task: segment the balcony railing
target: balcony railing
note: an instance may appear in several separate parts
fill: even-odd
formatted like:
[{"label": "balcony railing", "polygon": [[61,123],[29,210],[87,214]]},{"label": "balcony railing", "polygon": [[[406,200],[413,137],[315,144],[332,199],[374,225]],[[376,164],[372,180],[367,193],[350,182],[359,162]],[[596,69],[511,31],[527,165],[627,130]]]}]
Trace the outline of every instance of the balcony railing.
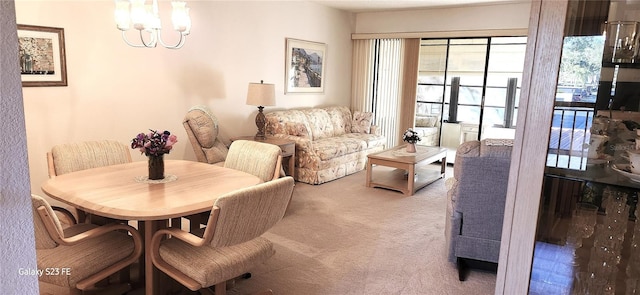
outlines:
[{"label": "balcony railing", "polygon": [[580,106],[573,104],[570,106],[556,105],[554,109],[549,145],[547,161],[547,166],[552,167],[585,170],[587,159],[587,148],[590,137],[590,130],[594,114],[594,107]]}]

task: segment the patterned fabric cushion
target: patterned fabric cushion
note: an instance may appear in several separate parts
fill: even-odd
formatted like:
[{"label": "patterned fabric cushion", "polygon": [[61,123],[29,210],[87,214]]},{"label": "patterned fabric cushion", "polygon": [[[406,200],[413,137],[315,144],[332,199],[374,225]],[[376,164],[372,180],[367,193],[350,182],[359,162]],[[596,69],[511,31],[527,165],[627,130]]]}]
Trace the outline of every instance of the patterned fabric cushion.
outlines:
[{"label": "patterned fabric cushion", "polygon": [[338,157],[348,154],[361,151],[367,148],[366,141],[358,140],[354,138],[342,137],[331,137],[333,138],[328,138],[314,141],[313,148],[313,152],[318,155],[321,160],[327,160]]},{"label": "patterned fabric cushion", "polygon": [[204,148],[212,148],[219,132],[219,127],[217,118],[206,108],[202,106],[195,106],[189,110],[184,120],[188,125],[199,143]]},{"label": "patterned fabric cushion", "polygon": [[286,134],[303,138],[307,138],[309,137],[309,133],[304,123],[294,123],[286,122],[285,125],[286,130]]},{"label": "patterned fabric cushion", "polygon": [[312,135],[314,141],[320,139],[326,138],[334,136],[334,132],[333,123],[331,122],[331,118],[326,110],[322,109],[306,109],[302,111],[306,116],[309,123],[310,131]]},{"label": "patterned fabric cushion", "polygon": [[300,110],[289,110],[287,111],[277,111],[264,114],[267,120],[266,133],[271,135],[278,134],[283,134],[304,137],[312,140],[312,137],[306,115]]},{"label": "patterned fabric cushion", "polygon": [[415,120],[415,127],[435,127],[437,123],[438,119],[438,116],[428,115],[421,115],[417,114]]},{"label": "patterned fabric cushion", "polygon": [[331,123],[333,124],[334,132],[334,136],[336,136],[352,132],[352,122],[351,113],[348,107],[342,106],[338,106],[332,107],[325,108],[330,117]]},{"label": "patterned fabric cushion", "polygon": [[371,112],[367,112],[355,111],[353,115],[353,122],[351,130],[351,132],[358,133],[371,133],[371,129],[373,117],[373,115]]}]

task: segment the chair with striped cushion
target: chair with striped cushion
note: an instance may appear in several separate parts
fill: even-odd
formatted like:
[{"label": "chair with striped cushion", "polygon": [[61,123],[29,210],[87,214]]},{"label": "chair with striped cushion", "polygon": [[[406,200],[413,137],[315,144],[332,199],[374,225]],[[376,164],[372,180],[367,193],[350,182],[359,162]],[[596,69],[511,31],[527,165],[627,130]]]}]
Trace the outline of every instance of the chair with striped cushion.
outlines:
[{"label": "chair with striped cushion", "polygon": [[[68,173],[93,168],[118,164],[128,163],[132,162],[130,151],[130,147],[120,142],[111,140],[102,140],[100,141],[89,141],[57,145],[53,147],[51,151],[47,153],[49,178]],[[84,221],[84,212],[77,210],[78,217],[78,221]],[[54,207],[58,211],[64,211],[59,207]]]},{"label": "chair with striped cushion", "polygon": [[236,140],[231,145],[223,167],[242,171],[257,176],[265,182],[279,178],[281,174],[282,158],[282,151],[278,146],[261,142],[244,140]]},{"label": "chair with striped cushion", "polygon": [[[203,294],[211,294],[209,287],[215,286],[215,295],[222,295],[226,294],[226,282],[247,272],[270,257],[275,253],[272,243],[262,235],[283,218],[288,203],[292,195],[294,184],[294,179],[289,176],[235,191],[222,196],[216,200],[202,237],[174,228],[160,230],[154,234],[151,244],[151,258],[156,267],[192,291],[200,290]],[[163,239],[170,234],[169,239]]]},{"label": "chair with striped cushion", "polygon": [[[39,281],[45,286],[41,288],[45,290],[49,287],[66,288],[70,289],[72,294],[95,289],[95,284],[123,269],[138,260],[142,252],[142,237],[133,227],[123,224],[112,224],[101,226],[85,223],[73,225],[67,228],[63,229],[59,220],[48,202],[40,196],[32,195],[32,204],[36,246],[37,266],[39,270],[48,270],[39,277]],[[121,294],[131,287],[125,284],[113,286]]]}]

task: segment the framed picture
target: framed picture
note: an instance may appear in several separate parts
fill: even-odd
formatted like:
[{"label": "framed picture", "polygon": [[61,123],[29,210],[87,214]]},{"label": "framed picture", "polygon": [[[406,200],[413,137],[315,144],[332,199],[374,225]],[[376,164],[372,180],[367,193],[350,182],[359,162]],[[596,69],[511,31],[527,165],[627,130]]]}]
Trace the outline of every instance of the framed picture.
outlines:
[{"label": "framed picture", "polygon": [[285,93],[320,93],[324,92],[325,71],[326,57],[326,44],[287,38],[286,41],[285,76]]},{"label": "framed picture", "polygon": [[67,86],[64,34],[64,28],[45,27],[41,26],[23,25],[18,24],[17,27],[22,84],[23,87],[60,86]]}]

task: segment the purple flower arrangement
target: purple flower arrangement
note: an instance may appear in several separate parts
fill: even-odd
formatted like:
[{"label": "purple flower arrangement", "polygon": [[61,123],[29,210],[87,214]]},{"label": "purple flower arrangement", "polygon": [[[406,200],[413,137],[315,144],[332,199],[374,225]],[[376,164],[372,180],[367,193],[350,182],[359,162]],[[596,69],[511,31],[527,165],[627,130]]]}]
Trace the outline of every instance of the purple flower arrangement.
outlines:
[{"label": "purple flower arrangement", "polygon": [[151,132],[146,134],[142,133],[138,134],[135,138],[132,139],[131,146],[132,149],[138,149],[147,156],[159,156],[170,153],[173,146],[177,141],[177,137],[169,132],[165,130],[164,132],[160,133],[155,130],[150,130]]}]

